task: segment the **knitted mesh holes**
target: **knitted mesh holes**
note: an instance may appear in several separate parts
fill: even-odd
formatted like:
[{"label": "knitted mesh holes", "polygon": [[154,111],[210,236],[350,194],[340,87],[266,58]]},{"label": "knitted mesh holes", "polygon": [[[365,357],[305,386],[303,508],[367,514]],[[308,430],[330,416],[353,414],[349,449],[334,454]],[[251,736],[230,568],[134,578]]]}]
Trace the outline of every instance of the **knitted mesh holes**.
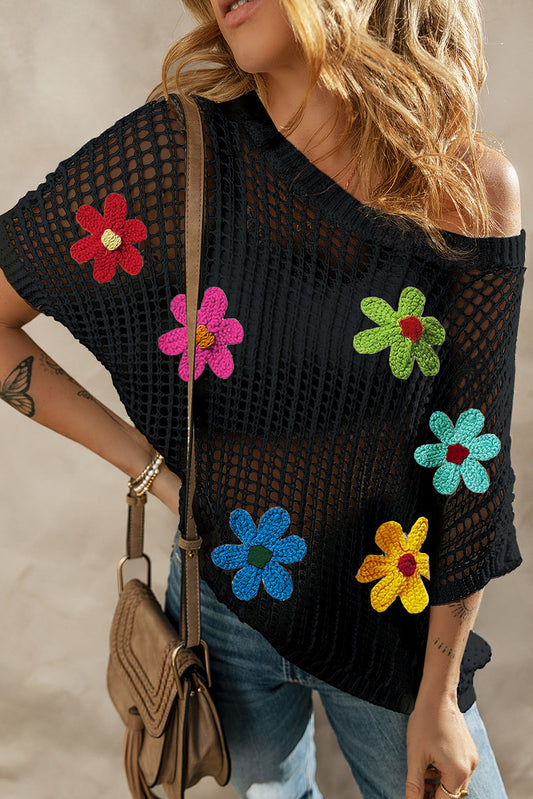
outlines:
[{"label": "knitted mesh holes", "polygon": [[[232,509],[244,508],[256,522],[275,505],[290,511],[291,531],[305,538],[308,553],[299,564],[286,566],[295,587],[288,601],[274,601],[261,585],[255,600],[242,602],[230,590],[236,570],[224,572],[208,557],[202,559],[203,577],[214,587],[222,583],[224,600],[292,661],[346,691],[364,692],[364,698],[407,712],[418,687],[413,662],[423,658],[423,644],[407,631],[427,613],[411,616],[397,600],[389,612],[405,617],[394,629],[370,605],[370,588],[354,580],[367,553],[384,554],[374,543],[362,553],[350,542],[366,528],[373,543],[376,486],[397,508],[381,517],[406,523],[421,515],[428,516],[436,541],[428,592],[436,604],[454,601],[516,563],[512,523],[508,423],[512,391],[516,325],[521,284],[515,243],[491,239],[482,264],[458,262],[437,270],[433,254],[408,244],[399,265],[400,237],[373,237],[346,194],[342,213],[333,211],[329,192],[319,196],[304,174],[300,192],[291,191],[292,174],[272,167],[257,150],[258,141],[239,120],[227,123],[226,104],[202,100],[206,123],[206,229],[202,288],[219,285],[229,296],[229,315],[237,317],[247,333],[242,344],[232,349],[236,367],[228,381],[214,377],[198,396],[198,496],[209,552],[222,543],[240,543],[226,524]],[[109,368],[131,418],[181,475],[185,458],[186,383],[178,375],[179,359],[163,355],[157,345],[159,335],[179,325],[168,308],[174,296],[184,291],[185,137],[180,123],[169,120],[164,101],[145,106],[86,149],[9,215],[9,238],[2,249],[2,266],[9,262],[23,297],[68,325]],[[360,311],[361,298],[370,294],[384,297],[395,310],[403,288],[416,285],[427,296],[426,309],[447,327],[437,376],[425,379],[416,364],[409,380],[399,380],[388,370],[388,350],[367,359],[354,353],[352,336],[364,327],[376,327]],[[444,410],[454,422],[465,409],[478,407],[486,417],[485,429],[502,439],[502,453],[483,465],[489,470],[490,486],[485,494],[474,494],[462,486],[451,497],[441,497],[430,484],[434,473],[419,466],[412,457],[417,445],[437,441],[427,427],[431,411]],[[80,269],[68,250],[84,234],[75,221],[76,210],[85,203],[101,210],[110,191],[125,195],[131,217],[142,219],[148,229],[143,269],[136,279],[120,271],[108,284],[94,281],[92,263]],[[363,594],[362,626],[355,627],[349,591]],[[374,395],[374,368],[388,379],[390,392]],[[353,359],[372,369],[355,388],[352,374]],[[435,522],[424,509],[425,497],[442,505]],[[380,287],[361,292],[361,284],[371,285],[377,263]],[[290,220],[301,225],[300,243]],[[384,680],[372,679],[377,663]],[[313,295],[323,313],[317,318]],[[227,539],[219,538],[225,523]],[[368,651],[363,665],[361,647]]]},{"label": "knitted mesh holes", "polygon": [[488,473],[479,462],[496,456],[500,450],[500,440],[493,434],[479,435],[485,422],[485,418],[482,412],[476,409],[469,409],[460,414],[455,427],[447,415],[439,411],[433,413],[430,419],[430,429],[442,443],[423,445],[415,450],[414,457],[417,463],[428,468],[438,467],[433,479],[434,488],[440,493],[446,495],[452,494],[457,488],[462,477],[467,488],[476,493],[482,493],[488,489],[489,485]]},{"label": "knitted mesh holes", "polygon": [[77,210],[76,218],[78,222],[90,235],[76,242],[70,249],[71,256],[80,263],[86,262],[94,258],[93,277],[98,282],[107,282],[113,278],[118,263],[128,273],[134,275],[139,273],[143,264],[140,252],[131,245],[145,240],[147,236],[146,226],[138,219],[127,220],[127,205],[125,199],[119,193],[111,193],[106,197],[103,216],[90,205],[83,205]]},{"label": "knitted mesh holes", "polygon": [[371,605],[377,612],[384,612],[399,595],[404,608],[410,613],[419,613],[428,605],[429,599],[426,589],[422,583],[421,576],[429,579],[429,556],[419,551],[427,535],[428,523],[426,518],[420,517],[413,526],[407,538],[398,522],[390,521],[381,525],[376,534],[376,542],[386,555],[368,555],[356,575],[358,582],[370,582],[380,578],[379,583],[371,589]]},{"label": "knitted mesh holes", "polygon": [[239,569],[233,580],[232,587],[235,594],[239,599],[248,600],[256,595],[262,581],[268,593],[275,599],[286,600],[292,595],[293,585],[290,576],[279,564],[290,564],[301,560],[306,552],[306,545],[303,539],[294,535],[282,539],[290,524],[290,515],[280,507],[275,507],[268,510],[261,518],[257,530],[249,513],[242,509],[237,509],[232,512],[229,520],[231,528],[241,541],[241,545],[221,545],[212,552],[212,559],[216,566],[226,570]]},{"label": "knitted mesh holes", "polygon": [[[213,287],[206,289],[197,317],[195,365],[195,380],[201,375],[207,363],[216,376],[222,378],[228,378],[234,370],[233,358],[226,345],[239,344],[243,338],[243,328],[237,320],[232,318],[224,319],[228,301],[223,289]],[[158,342],[159,350],[168,355],[182,355],[179,366],[179,376],[187,382],[189,378],[186,320],[186,294],[175,296],[171,303],[171,309],[175,318],[183,327],[174,329],[162,335]]]},{"label": "knitted mesh holes", "polygon": [[377,323],[379,327],[359,332],[354,338],[353,345],[356,351],[362,354],[373,354],[390,347],[389,361],[392,372],[397,378],[406,379],[411,375],[415,358],[424,376],[434,376],[439,371],[440,365],[439,359],[430,345],[441,345],[445,338],[445,330],[435,317],[422,317],[425,301],[424,294],[414,287],[406,287],[401,294],[397,312],[382,298],[369,297],[362,300],[361,307],[364,314]]}]

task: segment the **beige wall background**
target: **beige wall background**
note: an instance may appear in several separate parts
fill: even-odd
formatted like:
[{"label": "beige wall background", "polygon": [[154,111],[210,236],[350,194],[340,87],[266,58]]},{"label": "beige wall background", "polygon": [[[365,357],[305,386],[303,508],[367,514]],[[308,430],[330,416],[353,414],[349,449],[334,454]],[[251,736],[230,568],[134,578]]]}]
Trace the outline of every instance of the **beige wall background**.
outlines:
[{"label": "beige wall background", "polygon": [[[9,799],[86,799],[129,796],[121,765],[122,729],[105,691],[108,629],[116,600],[115,566],[124,547],[126,477],[93,454],[26,419],[1,402],[0,489],[0,795]],[[57,163],[132,109],[141,105],[158,78],[164,52],[190,23],[177,0],[91,0],[82,3],[69,0],[0,0],[0,212],[9,209],[29,188],[34,188]],[[533,615],[531,518],[533,513],[531,439],[533,386],[532,283],[527,281],[519,341],[513,429],[517,525],[525,563],[517,572],[489,584],[476,628],[493,646],[493,661],[477,678],[478,699],[511,799],[530,799],[533,792],[533,719],[531,625]],[[523,195],[523,226],[531,232],[531,166],[533,0],[483,0],[489,77],[483,95],[480,125],[500,137],[520,176]],[[39,344],[84,386],[118,412],[124,413],[105,370],[63,328],[48,319],[38,318],[26,328]],[[358,795],[332,734],[318,708],[319,782],[326,799],[345,799]],[[147,509],[148,551],[154,556],[155,588],[163,596],[169,555],[176,519],[153,498]],[[191,797],[234,796],[231,789],[219,790],[207,780],[191,792]]]}]

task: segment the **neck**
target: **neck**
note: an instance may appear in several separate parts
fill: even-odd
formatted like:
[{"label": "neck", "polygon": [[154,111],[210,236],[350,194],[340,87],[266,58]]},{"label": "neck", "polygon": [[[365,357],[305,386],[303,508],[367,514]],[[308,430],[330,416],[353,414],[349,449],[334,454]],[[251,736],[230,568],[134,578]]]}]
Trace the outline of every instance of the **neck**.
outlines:
[{"label": "neck", "polygon": [[[340,183],[345,182],[353,170],[353,165],[346,167],[351,157],[349,142],[345,143],[340,150],[331,156],[325,156],[339,141],[343,131],[345,119],[342,113],[335,123],[336,105],[333,95],[325,89],[315,85],[312,91],[300,123],[286,138],[322,170],[332,176],[337,173]],[[303,101],[307,89],[308,75],[306,68],[302,65],[266,75],[267,93],[265,104],[269,115],[277,128],[283,132],[289,121]]]}]

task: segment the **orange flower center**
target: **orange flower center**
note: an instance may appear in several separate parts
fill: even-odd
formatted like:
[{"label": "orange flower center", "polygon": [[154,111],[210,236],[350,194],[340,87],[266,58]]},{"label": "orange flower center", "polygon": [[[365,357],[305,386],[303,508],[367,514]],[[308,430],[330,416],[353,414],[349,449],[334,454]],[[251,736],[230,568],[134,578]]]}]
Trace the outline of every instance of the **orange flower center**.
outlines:
[{"label": "orange flower center", "polygon": [[399,324],[401,328],[403,336],[410,339],[413,343],[417,341],[422,337],[424,331],[422,322],[417,316],[409,316],[399,320]]},{"label": "orange flower center", "polygon": [[121,237],[114,233],[114,231],[110,229],[106,229],[101,237],[101,242],[108,251],[115,251],[121,246],[122,242]]},{"label": "orange flower center", "polygon": [[446,461],[458,465],[462,465],[462,464],[469,454],[469,450],[457,442],[456,444],[449,446],[447,450]]},{"label": "orange flower center", "polygon": [[202,349],[206,349],[210,347],[214,342],[215,338],[213,334],[209,331],[205,325],[198,325],[196,333],[196,345]]},{"label": "orange flower center", "polygon": [[399,558],[397,566],[402,575],[408,577],[412,576],[416,570],[416,560],[414,556],[410,553],[406,553]]}]

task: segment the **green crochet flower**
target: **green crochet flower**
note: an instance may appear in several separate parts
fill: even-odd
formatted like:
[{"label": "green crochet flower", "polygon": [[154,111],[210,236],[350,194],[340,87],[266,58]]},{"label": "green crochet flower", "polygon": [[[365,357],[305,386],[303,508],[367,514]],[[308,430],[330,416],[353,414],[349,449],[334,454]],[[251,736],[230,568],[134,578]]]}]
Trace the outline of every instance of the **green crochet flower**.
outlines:
[{"label": "green crochet flower", "polygon": [[445,338],[445,330],[435,317],[422,317],[426,297],[416,288],[409,286],[402,291],[397,312],[385,301],[378,297],[368,297],[362,300],[361,307],[363,313],[380,326],[357,333],[352,344],[356,351],[362,354],[373,354],[390,347],[389,363],[393,374],[398,378],[407,379],[411,373],[416,359],[424,376],[434,376],[440,369],[440,360],[430,345],[441,345]]}]

